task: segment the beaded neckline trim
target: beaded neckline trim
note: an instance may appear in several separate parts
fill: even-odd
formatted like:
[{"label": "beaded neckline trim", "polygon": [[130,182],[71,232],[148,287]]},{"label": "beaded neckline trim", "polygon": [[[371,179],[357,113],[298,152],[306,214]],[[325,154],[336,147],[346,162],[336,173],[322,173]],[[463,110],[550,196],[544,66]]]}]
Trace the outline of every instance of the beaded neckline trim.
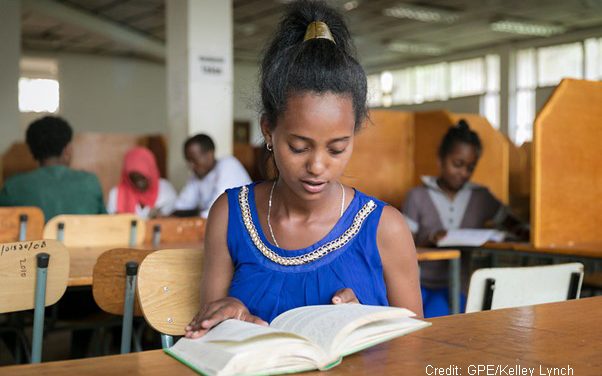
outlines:
[{"label": "beaded neckline trim", "polygon": [[302,255],[290,257],[280,256],[266,245],[261,239],[257,229],[252,219],[250,207],[248,199],[249,191],[248,185],[240,189],[238,199],[244,225],[252,241],[258,250],[268,259],[280,265],[287,266],[296,266],[310,263],[319,259],[334,251],[343,247],[357,235],[363,223],[368,216],[377,207],[372,199],[364,205],[355,216],[351,225],[341,236],[323,245],[317,249],[309,253]]}]

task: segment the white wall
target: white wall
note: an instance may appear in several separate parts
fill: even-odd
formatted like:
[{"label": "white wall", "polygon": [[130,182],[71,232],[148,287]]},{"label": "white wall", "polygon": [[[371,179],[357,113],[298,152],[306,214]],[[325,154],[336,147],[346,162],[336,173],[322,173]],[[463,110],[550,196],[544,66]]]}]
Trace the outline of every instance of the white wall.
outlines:
[{"label": "white wall", "polygon": [[[64,117],[73,127],[76,132],[110,132],[143,134],[154,133],[167,133],[166,112],[166,89],[165,68],[162,64],[147,62],[135,59],[69,54],[29,54],[25,52],[25,56],[40,56],[56,59],[58,64],[60,91],[60,102],[59,115]],[[20,119],[22,135],[30,121],[45,114],[22,113]]]},{"label": "white wall", "polygon": [[18,1],[0,1],[0,153],[4,151],[21,132],[18,126],[19,115],[18,100],[18,91],[19,65],[21,49],[21,40],[20,35],[21,31],[20,4]]},{"label": "white wall", "polygon": [[251,130],[250,139],[252,144],[260,145],[263,139],[260,130],[259,121],[261,105],[259,85],[259,66],[252,64],[245,64],[239,63],[234,65],[234,89],[233,116],[235,121],[247,121],[251,123]]}]

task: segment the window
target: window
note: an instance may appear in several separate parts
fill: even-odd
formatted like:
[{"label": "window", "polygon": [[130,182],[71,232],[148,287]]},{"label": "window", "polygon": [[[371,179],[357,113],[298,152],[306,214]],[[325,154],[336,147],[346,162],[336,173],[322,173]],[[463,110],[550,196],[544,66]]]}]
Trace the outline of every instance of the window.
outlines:
[{"label": "window", "polygon": [[536,61],[537,54],[535,49],[531,48],[518,51],[516,57],[517,83],[517,88],[514,99],[515,103],[515,119],[512,119],[509,125],[510,138],[518,145],[523,143],[532,139],[532,128],[535,117],[535,90],[537,85],[536,74],[537,70]]},{"label": "window", "polygon": [[539,48],[537,52],[538,70],[537,68],[538,78],[538,86],[552,86],[556,85],[564,78],[583,78],[583,50],[581,42],[575,43]]},{"label": "window", "polygon": [[592,38],[585,40],[584,44],[585,54],[585,79],[592,80],[602,80],[602,38],[597,39],[595,38]]},{"label": "window", "polygon": [[58,111],[59,103],[59,86],[58,81],[49,79],[42,79],[21,77],[19,81],[19,108],[21,112],[42,112],[55,113]]},{"label": "window", "polygon": [[21,73],[21,77],[19,81],[19,108],[21,112],[31,112],[56,113],[59,108],[59,101],[60,97],[59,90],[59,83],[57,79],[57,64],[55,60],[38,58],[23,58],[20,63]]},{"label": "window", "polygon": [[486,79],[484,59],[480,58],[458,61],[450,63],[450,79],[451,83],[450,92],[450,97],[458,97],[482,94],[485,90],[485,81]]},{"label": "window", "polygon": [[368,91],[367,95],[368,107],[378,107],[382,105],[382,94],[380,86],[380,74],[367,75],[367,87]]},{"label": "window", "polygon": [[446,73],[447,63],[435,64],[415,67],[413,72],[414,88],[413,95],[414,103],[421,103],[425,101],[444,100],[448,98]]}]

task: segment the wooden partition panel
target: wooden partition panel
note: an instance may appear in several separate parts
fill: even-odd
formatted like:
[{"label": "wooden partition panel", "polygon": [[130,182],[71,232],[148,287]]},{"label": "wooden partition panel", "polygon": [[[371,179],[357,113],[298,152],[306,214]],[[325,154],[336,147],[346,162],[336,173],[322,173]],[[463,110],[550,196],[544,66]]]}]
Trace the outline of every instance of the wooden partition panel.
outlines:
[{"label": "wooden partition panel", "polygon": [[414,150],[415,172],[413,179],[414,186],[421,184],[420,177],[424,175],[438,175],[439,171],[438,162],[438,148],[447,130],[461,119],[465,119],[471,128],[477,132],[483,145],[483,152],[471,181],[488,187],[493,194],[504,203],[509,203],[509,140],[490,125],[484,117],[473,114],[455,114],[444,111],[415,112],[415,143]]},{"label": "wooden partition panel", "polygon": [[533,186],[531,198],[532,230],[532,242],[537,247],[542,247],[602,245],[600,230],[602,222],[602,202],[600,195],[602,188],[602,156],[601,152],[602,128],[602,82],[566,79],[561,82],[535,120],[533,147]]},{"label": "wooden partition panel", "polygon": [[529,223],[530,213],[531,176],[531,143],[527,142],[519,147],[510,142],[509,157],[509,185],[510,205],[514,214],[525,221]]},{"label": "wooden partition panel", "polygon": [[[73,153],[71,167],[95,173],[99,178],[105,198],[107,197],[109,190],[119,182],[123,158],[127,150],[135,146],[144,146],[149,148],[155,156],[162,177],[165,177],[166,167],[166,145],[163,136],[157,135],[109,134],[99,133],[79,133],[74,136],[73,143]],[[37,167],[37,163],[32,157],[26,144],[19,142],[13,144],[2,157],[3,165],[3,176],[4,180],[15,174],[30,171]]]},{"label": "wooden partition panel", "polygon": [[356,134],[353,154],[342,179],[344,183],[354,187],[365,193],[373,196],[399,208],[406,193],[412,187],[413,167],[413,114],[396,111],[374,110],[370,112],[370,120],[365,123],[363,129]]},{"label": "wooden partition panel", "polygon": [[34,207],[0,207],[0,242],[14,242],[19,240],[20,226],[20,215],[26,215],[27,217],[26,238],[23,240],[38,240],[42,239],[42,236],[44,224],[44,215],[40,208]]}]

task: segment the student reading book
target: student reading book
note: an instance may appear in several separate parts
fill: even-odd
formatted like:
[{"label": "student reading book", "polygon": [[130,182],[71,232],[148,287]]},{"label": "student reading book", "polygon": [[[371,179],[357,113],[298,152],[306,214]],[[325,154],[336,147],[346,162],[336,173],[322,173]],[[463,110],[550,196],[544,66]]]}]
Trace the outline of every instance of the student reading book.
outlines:
[{"label": "student reading book", "polygon": [[[482,229],[489,223],[505,230],[517,232],[518,238],[527,236],[520,233],[525,227],[486,187],[469,182],[484,148],[477,133],[471,129],[465,120],[460,120],[457,125],[450,127],[442,140],[438,150],[439,176],[422,176],[423,185],[413,189],[408,193],[402,210],[405,215],[417,245],[424,247],[431,247],[435,245],[460,246],[468,239],[444,239],[449,232],[450,236],[474,235],[477,233],[456,233],[450,232],[462,229]],[[440,316],[449,314],[448,294],[448,261],[430,261],[421,265],[421,287],[426,317]],[[468,257],[462,256],[463,282],[466,287],[470,268]],[[474,245],[474,238],[470,245]]]},{"label": "student reading book", "polygon": [[261,88],[262,106],[261,127],[266,146],[277,173],[274,179],[228,190],[217,199],[210,211],[207,222],[201,291],[201,309],[185,330],[189,338],[199,337],[222,321],[232,318],[258,323],[268,322],[281,313],[302,306],[352,302],[370,305],[403,307],[422,315],[415,246],[401,212],[381,201],[342,184],[340,179],[351,156],[355,132],[359,130],[367,114],[367,82],[365,72],[354,57],[351,37],[341,15],[321,1],[298,1],[291,3],[263,57],[261,68]]},{"label": "student reading book", "polygon": [[407,309],[354,304],[343,304],[300,307],[281,314],[274,319],[269,327],[232,319],[224,321],[212,329],[204,336],[198,339],[181,338],[174,346],[164,351],[201,374],[211,375],[260,374],[290,373],[315,369],[326,370],[338,365],[345,356],[394,338],[427,327],[431,323],[413,319],[414,314]]}]

